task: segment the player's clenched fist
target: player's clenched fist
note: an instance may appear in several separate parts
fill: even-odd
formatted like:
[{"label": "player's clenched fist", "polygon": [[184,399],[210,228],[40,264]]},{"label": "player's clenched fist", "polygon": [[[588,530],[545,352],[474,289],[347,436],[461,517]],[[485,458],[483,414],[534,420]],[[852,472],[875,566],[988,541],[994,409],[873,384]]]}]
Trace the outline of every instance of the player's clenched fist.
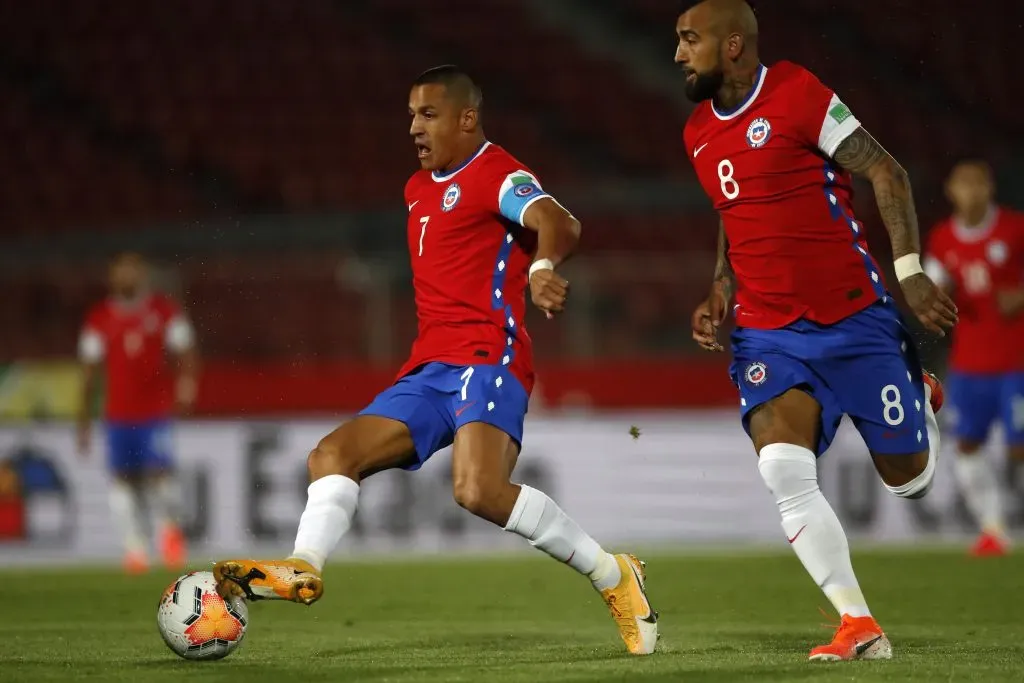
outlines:
[{"label": "player's clenched fist", "polygon": [[708,298],[697,307],[692,317],[692,332],[694,340],[704,349],[710,351],[724,351],[723,347],[719,342],[717,336],[719,328],[725,317],[728,304],[728,298],[726,290],[721,282],[715,282]]},{"label": "player's clenched fist", "polygon": [[945,336],[945,332],[951,329],[958,321],[957,308],[948,295],[944,292],[925,273],[918,273],[900,281],[901,286],[908,304],[922,324],[929,330],[941,336]]},{"label": "player's clenched fist", "polygon": [[564,311],[564,307],[569,291],[569,283],[552,269],[548,268],[539,268],[532,272],[529,279],[532,301],[539,308],[544,311],[547,318],[551,319],[557,313]]}]

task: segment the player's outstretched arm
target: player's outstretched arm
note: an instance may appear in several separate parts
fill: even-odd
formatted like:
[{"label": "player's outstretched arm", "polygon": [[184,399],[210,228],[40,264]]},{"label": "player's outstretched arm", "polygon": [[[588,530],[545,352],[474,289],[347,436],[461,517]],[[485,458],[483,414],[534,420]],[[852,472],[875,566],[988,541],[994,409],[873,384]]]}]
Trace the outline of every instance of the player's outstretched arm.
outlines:
[{"label": "player's outstretched arm", "polygon": [[532,302],[550,318],[563,311],[570,284],[555,272],[555,268],[569,258],[576,250],[581,234],[581,223],[551,197],[543,197],[528,206],[522,218],[522,225],[538,233],[538,247],[535,260],[529,271],[529,277]]},{"label": "player's outstretched arm", "polygon": [[860,127],[839,144],[834,155],[836,162],[849,171],[865,178],[871,182],[882,219],[890,236],[896,273],[909,305],[926,328],[942,336],[957,322],[956,306],[946,293],[939,289],[924,271],[920,259],[921,246],[918,223],[908,173],[867,131]]}]

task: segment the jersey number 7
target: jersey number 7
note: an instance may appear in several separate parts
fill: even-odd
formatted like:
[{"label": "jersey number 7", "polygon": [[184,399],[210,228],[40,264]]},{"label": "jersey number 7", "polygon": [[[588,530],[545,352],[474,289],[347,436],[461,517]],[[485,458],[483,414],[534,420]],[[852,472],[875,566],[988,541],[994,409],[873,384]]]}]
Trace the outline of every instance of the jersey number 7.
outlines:
[{"label": "jersey number 7", "polygon": [[429,220],[430,220],[430,216],[424,216],[420,218],[421,226],[421,233],[419,239],[419,251],[418,255],[422,256],[423,252],[425,234]]}]

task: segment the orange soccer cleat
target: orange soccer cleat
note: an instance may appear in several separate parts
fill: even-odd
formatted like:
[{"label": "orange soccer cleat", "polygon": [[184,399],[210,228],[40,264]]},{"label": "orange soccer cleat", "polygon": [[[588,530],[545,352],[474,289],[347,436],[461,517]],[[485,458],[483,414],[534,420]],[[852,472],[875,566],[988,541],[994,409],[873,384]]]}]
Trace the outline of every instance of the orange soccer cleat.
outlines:
[{"label": "orange soccer cleat", "polygon": [[941,409],[944,403],[944,392],[942,383],[934,374],[926,370],[923,373],[923,381],[930,389],[930,402],[933,412],[937,414]]},{"label": "orange soccer cleat", "polygon": [[313,566],[303,560],[290,558],[283,560],[258,561],[254,560],[229,560],[216,563],[213,572],[221,596],[236,595],[250,600],[267,599],[285,600],[310,605],[323,595],[323,580]]},{"label": "orange soccer cleat", "polygon": [[987,531],[983,531],[975,542],[970,551],[971,555],[977,557],[993,557],[1004,556],[1009,553],[1009,545],[1005,538],[999,534]]},{"label": "orange soccer cleat", "polygon": [[149,568],[149,562],[145,552],[137,550],[128,551],[123,560],[123,567],[125,572],[130,575],[140,575],[146,573]]},{"label": "orange soccer cleat", "polygon": [[175,571],[183,569],[187,560],[187,546],[185,536],[181,529],[175,525],[168,525],[162,532],[160,542],[162,558],[164,563],[167,568]]},{"label": "orange soccer cleat", "polygon": [[630,653],[636,655],[646,655],[654,652],[658,638],[657,614],[648,601],[645,590],[645,564],[631,554],[617,554],[613,556],[619,567],[621,574],[618,586],[600,592],[619,628],[620,634]]},{"label": "orange soccer cleat", "polygon": [[891,659],[892,655],[891,643],[873,617],[852,617],[844,615],[831,643],[814,648],[809,655],[809,661],[834,661]]}]

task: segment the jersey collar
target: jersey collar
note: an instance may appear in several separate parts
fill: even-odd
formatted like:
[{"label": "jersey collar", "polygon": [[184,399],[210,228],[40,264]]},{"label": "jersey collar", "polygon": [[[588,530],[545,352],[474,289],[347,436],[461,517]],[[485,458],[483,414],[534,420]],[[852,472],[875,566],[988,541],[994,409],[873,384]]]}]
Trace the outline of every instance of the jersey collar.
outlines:
[{"label": "jersey collar", "polygon": [[978,242],[986,238],[992,230],[998,218],[999,211],[997,207],[993,205],[988,208],[984,217],[978,225],[974,226],[967,226],[958,217],[954,217],[952,221],[953,229],[954,233],[959,241],[966,243]]},{"label": "jersey collar", "polygon": [[768,69],[763,64],[759,64],[754,84],[742,102],[732,109],[725,111],[718,111],[712,100],[711,108],[715,116],[720,120],[729,120],[734,118],[746,111],[757,97],[763,86],[766,74]]},{"label": "jersey collar", "polygon": [[476,159],[489,147],[491,143],[485,140],[480,146],[475,153],[455,168],[444,174],[438,174],[436,171],[431,173],[432,179],[436,182],[444,182],[451,179],[462,170],[472,163]]}]

